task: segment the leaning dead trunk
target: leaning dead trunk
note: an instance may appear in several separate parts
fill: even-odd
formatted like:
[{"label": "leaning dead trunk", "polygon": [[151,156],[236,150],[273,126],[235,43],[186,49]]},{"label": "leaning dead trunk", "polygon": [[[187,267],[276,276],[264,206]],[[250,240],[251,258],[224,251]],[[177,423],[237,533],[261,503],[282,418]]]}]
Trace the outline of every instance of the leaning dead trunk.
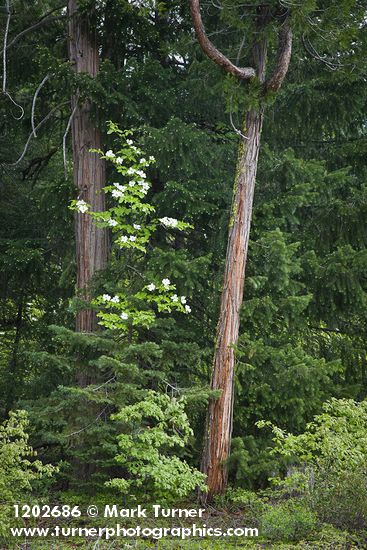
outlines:
[{"label": "leaning dead trunk", "polygon": [[[226,71],[241,80],[247,80],[257,77],[261,85],[258,100],[258,109],[252,108],[246,115],[236,174],[226,258],[224,281],[220,307],[220,314],[217,331],[211,387],[214,390],[220,390],[219,398],[210,400],[208,409],[202,463],[202,470],[207,476],[208,493],[202,496],[203,500],[223,491],[227,483],[227,473],[226,462],[229,456],[232,431],[233,405],[233,389],[235,362],[234,348],[238,339],[241,307],[243,299],[244,282],[255,185],[263,117],[263,100],[267,93],[277,91],[281,85],[288,69],[292,46],[292,34],[287,18],[288,12],[277,11],[273,13],[268,5],[259,6],[254,29],[253,50],[252,48],[254,67],[239,68],[216,49],[207,36],[201,17],[199,0],[189,0],[194,28],[201,47],[207,56]],[[269,79],[265,81],[267,52],[267,43],[265,29],[272,20],[280,21],[278,53],[274,72]]]},{"label": "leaning dead trunk", "polygon": [[[81,102],[76,94],[72,99],[72,108],[75,109],[72,124],[73,160],[73,174],[75,186],[78,190],[78,198],[90,204],[93,211],[100,211],[105,209],[105,199],[102,189],[105,184],[105,168],[104,163],[97,154],[91,153],[89,149],[101,149],[101,135],[92,118],[92,107],[90,101]],[[80,297],[86,301],[90,299],[90,283],[95,273],[106,266],[108,250],[107,230],[96,227],[90,216],[77,212],[75,218],[76,257],[77,269],[77,290]],[[77,0],[68,0],[68,10],[70,18],[69,29],[69,58],[76,73],[85,73],[93,78],[97,76],[99,69],[99,54],[96,39],[96,29],[90,19],[93,13],[79,15],[76,10],[80,7]],[[92,310],[86,309],[78,312],[76,320],[76,330],[80,332],[92,332],[97,328],[96,317]]]},{"label": "leaning dead trunk", "polygon": [[213,495],[223,491],[227,482],[227,472],[225,462],[229,455],[231,442],[233,407],[233,388],[235,361],[234,346],[237,342],[239,332],[240,310],[243,299],[245,272],[255,184],[263,116],[262,111],[250,110],[246,117],[246,133],[248,140],[243,140],[240,148],[235,185],[229,234],[223,288],[220,309],[220,316],[218,324],[211,388],[215,390],[221,390],[220,398],[210,400],[207,416],[207,431],[205,435],[205,444],[202,463],[202,470],[207,476],[208,494],[209,500]]}]

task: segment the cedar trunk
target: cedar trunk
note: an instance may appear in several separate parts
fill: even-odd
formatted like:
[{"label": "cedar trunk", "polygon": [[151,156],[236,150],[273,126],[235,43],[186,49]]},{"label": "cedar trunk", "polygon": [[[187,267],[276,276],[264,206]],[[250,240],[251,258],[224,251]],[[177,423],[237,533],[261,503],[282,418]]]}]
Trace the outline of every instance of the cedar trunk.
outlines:
[{"label": "cedar trunk", "polygon": [[[101,149],[101,133],[92,117],[92,106],[90,101],[81,101],[76,94],[72,98],[72,107],[74,114],[72,121],[73,166],[73,176],[75,185],[78,190],[78,198],[87,202],[90,206],[92,211],[100,211],[105,210],[105,198],[102,190],[105,184],[105,165],[97,153],[91,153],[89,149]],[[108,253],[108,237],[106,229],[97,228],[90,216],[77,212],[75,218],[76,257],[77,271],[77,291],[79,296],[87,302],[90,298],[90,283],[95,273],[106,266]],[[94,79],[99,71],[99,56],[95,26],[92,21],[93,13],[78,15],[78,0],[68,0],[68,12],[70,17],[69,30],[69,59],[76,73],[85,73]],[[78,312],[76,320],[76,331],[81,332],[93,332],[97,326],[96,316],[92,310],[86,309]]]},{"label": "cedar trunk", "polygon": [[[234,347],[237,343],[240,323],[240,311],[242,307],[246,265],[255,185],[263,118],[263,107],[249,110],[245,117],[243,137],[240,145],[233,198],[225,266],[224,280],[220,306],[220,314],[218,322],[211,389],[221,391],[220,397],[211,399],[208,408],[202,466],[202,470],[207,476],[208,493],[204,498],[210,499],[216,494],[223,492],[227,483],[227,473],[226,462],[230,452],[233,412],[233,392],[235,361],[235,352]],[[264,38],[254,46],[253,53],[258,78],[263,82],[265,75],[266,53],[266,42]]]}]

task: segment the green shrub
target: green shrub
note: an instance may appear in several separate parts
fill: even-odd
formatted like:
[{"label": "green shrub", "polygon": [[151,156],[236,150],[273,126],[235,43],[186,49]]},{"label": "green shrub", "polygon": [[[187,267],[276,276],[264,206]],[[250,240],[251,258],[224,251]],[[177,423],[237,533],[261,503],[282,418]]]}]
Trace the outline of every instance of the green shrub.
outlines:
[{"label": "green shrub", "polygon": [[367,528],[367,469],[361,467],[353,471],[337,472],[330,467],[329,469],[317,472],[315,478],[313,487],[309,492],[309,500],[312,507],[317,513],[319,518],[323,521],[331,524],[340,529],[359,530]]},{"label": "green shrub", "polygon": [[237,488],[238,489],[229,488],[224,495],[217,495],[214,501],[216,505],[236,510],[240,509],[244,516],[248,524],[257,525],[261,516],[265,510],[267,506],[266,502],[262,499],[254,492],[245,489]]},{"label": "green shrub", "polygon": [[128,433],[119,435],[118,440],[120,453],[116,458],[117,462],[126,469],[127,474],[125,478],[116,478],[108,482],[108,486],[113,487],[126,494],[133,496],[140,493],[144,494],[145,498],[157,499],[161,502],[173,502],[177,499],[185,497],[197,488],[206,489],[204,482],[205,476],[174,453],[173,448],[184,448],[193,434],[184,407],[185,403],[183,399],[177,399],[149,390],[145,399],[138,403],[125,407],[117,414],[112,417],[125,424]]},{"label": "green shrub", "polygon": [[261,427],[270,425],[274,435],[273,439],[275,446],[272,452],[279,455],[294,466],[294,473],[284,480],[278,478],[273,481],[284,490],[302,493],[322,521],[329,522],[338,528],[349,529],[365,529],[367,525],[367,400],[361,402],[345,399],[333,399],[323,405],[324,412],[314,418],[313,422],[307,425],[305,432],[299,435],[289,434],[267,422],[257,423]]},{"label": "green shrub", "polygon": [[268,508],[263,515],[261,519],[261,535],[269,540],[280,541],[298,541],[306,538],[312,534],[316,526],[316,516],[311,510],[300,503],[292,501],[287,501]]},{"label": "green shrub", "polygon": [[9,528],[12,522],[14,515],[12,508],[13,503],[29,501],[29,495],[32,488],[32,483],[51,476],[57,469],[50,465],[43,465],[41,461],[35,459],[36,453],[28,443],[29,436],[27,432],[29,422],[28,421],[26,411],[18,410],[9,414],[9,419],[4,422],[0,426],[0,487],[1,501],[7,504],[0,507],[0,537],[5,537],[9,536]]}]

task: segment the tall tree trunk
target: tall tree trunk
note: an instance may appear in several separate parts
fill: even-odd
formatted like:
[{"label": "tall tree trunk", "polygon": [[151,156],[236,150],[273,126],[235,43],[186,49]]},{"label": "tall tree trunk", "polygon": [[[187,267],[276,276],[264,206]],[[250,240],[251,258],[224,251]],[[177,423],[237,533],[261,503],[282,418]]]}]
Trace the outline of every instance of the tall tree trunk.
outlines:
[{"label": "tall tree trunk", "polygon": [[[274,93],[280,88],[288,70],[292,49],[292,32],[289,22],[289,10],[282,6],[274,13],[269,4],[258,6],[254,28],[253,55],[254,67],[239,67],[233,63],[215,47],[206,33],[200,10],[200,0],[189,0],[192,21],[198,41],[204,53],[222,69],[243,81],[252,79],[256,76],[261,84],[258,99],[258,107],[252,109],[246,114],[238,160],[227,249],[224,283],[221,300],[220,316],[217,331],[211,389],[220,390],[220,397],[209,401],[202,464],[202,470],[207,476],[208,493],[202,496],[203,500],[223,491],[226,487],[227,477],[226,461],[229,455],[232,429],[233,407],[233,387],[235,362],[234,347],[237,343],[239,331],[240,311],[242,303],[251,218],[263,117],[263,98],[270,92]],[[266,28],[271,21],[279,23],[278,38],[278,51],[272,75],[265,81],[267,52]]]},{"label": "tall tree trunk", "polygon": [[[105,184],[105,166],[98,154],[89,152],[91,148],[101,149],[101,133],[94,123],[92,116],[92,107],[90,101],[80,102],[76,94],[72,99],[72,109],[75,109],[72,124],[73,160],[73,170],[74,182],[79,192],[78,197],[90,204],[92,211],[100,211],[105,209],[105,198],[102,189]],[[89,285],[94,274],[106,266],[108,251],[108,235],[106,229],[97,228],[90,216],[77,212],[75,218],[76,258],[77,268],[77,289],[80,297],[88,301],[90,294]],[[99,53],[96,38],[95,22],[93,21],[94,9],[87,14],[78,14],[78,0],[68,0],[68,10],[70,18],[69,29],[69,58],[76,73],[85,73],[93,78],[97,76],[99,69]],[[89,309],[85,309],[77,313],[76,324],[76,330],[80,332],[93,332],[97,326],[96,317],[93,311]]]},{"label": "tall tree trunk", "polygon": [[[242,141],[240,145],[236,173],[226,257],[224,280],[220,308],[220,314],[217,331],[211,389],[222,391],[219,398],[210,400],[208,409],[202,465],[202,470],[207,476],[208,494],[204,497],[210,500],[212,496],[223,491],[227,483],[227,473],[226,462],[230,451],[233,411],[233,389],[235,362],[235,346],[238,339],[240,319],[240,310],[242,306],[247,256],[255,185],[263,118],[263,108],[249,110],[245,117]],[[252,49],[258,77],[262,83],[265,77],[266,55],[266,39],[262,38]]]}]

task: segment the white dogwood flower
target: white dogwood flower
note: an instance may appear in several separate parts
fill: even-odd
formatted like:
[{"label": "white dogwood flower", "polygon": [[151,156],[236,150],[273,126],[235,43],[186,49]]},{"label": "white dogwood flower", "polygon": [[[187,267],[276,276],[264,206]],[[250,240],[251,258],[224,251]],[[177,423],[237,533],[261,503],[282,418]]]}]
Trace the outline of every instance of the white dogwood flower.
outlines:
[{"label": "white dogwood flower", "polygon": [[118,198],[123,197],[124,193],[123,191],[115,189],[115,190],[112,191],[112,195],[114,198]]},{"label": "white dogwood flower", "polygon": [[168,289],[171,283],[169,279],[167,278],[166,278],[162,280],[162,283],[166,290],[167,289]]},{"label": "white dogwood flower", "polygon": [[178,220],[174,218],[166,217],[160,218],[160,222],[167,227],[176,227],[178,223]]},{"label": "white dogwood flower", "polygon": [[123,192],[126,190],[126,186],[122,185],[121,184],[116,182],[116,183],[113,184],[116,188]]},{"label": "white dogwood flower", "polygon": [[150,283],[147,287],[148,290],[152,292],[153,291],[154,291],[156,287],[154,283]]},{"label": "white dogwood flower", "polygon": [[128,318],[128,314],[124,312],[123,311],[120,315],[120,318],[123,320],[127,320]]},{"label": "white dogwood flower", "polygon": [[89,205],[83,200],[78,200],[76,203],[76,207],[79,212],[84,213],[88,211]]},{"label": "white dogwood flower", "polygon": [[106,157],[109,158],[115,158],[116,155],[115,154],[112,150],[108,150],[105,154]]}]

